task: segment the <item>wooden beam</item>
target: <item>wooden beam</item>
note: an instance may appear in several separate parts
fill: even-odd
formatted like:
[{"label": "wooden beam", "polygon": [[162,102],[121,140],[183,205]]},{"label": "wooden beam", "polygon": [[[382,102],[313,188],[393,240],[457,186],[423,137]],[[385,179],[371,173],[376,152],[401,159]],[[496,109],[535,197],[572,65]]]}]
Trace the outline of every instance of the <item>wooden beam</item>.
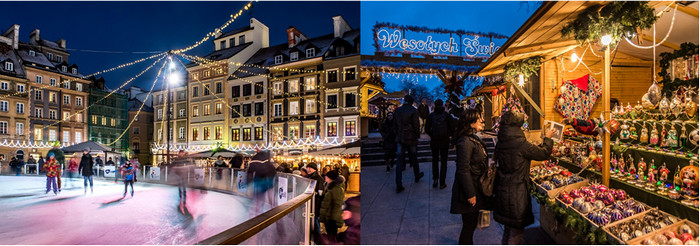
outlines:
[{"label": "wooden beam", "polygon": [[[672,49],[675,50],[681,49],[680,48],[680,46],[676,44],[666,41],[661,44],[661,45]],[[655,43],[656,43],[662,40],[655,39],[652,37],[645,34],[640,34],[640,37],[644,40]]]},{"label": "wooden beam", "polygon": [[572,46],[579,46],[579,43],[575,40],[562,40],[564,41],[552,42],[546,42],[517,47],[508,48],[504,53],[505,56],[513,56],[517,55],[528,54],[536,52],[542,52],[550,50],[555,49]]},{"label": "wooden beam", "polygon": [[695,18],[699,18],[699,10],[695,9],[691,7],[682,5],[678,5],[678,10],[686,14]]},{"label": "wooden beam", "polygon": [[[610,101],[610,75],[611,69],[610,48],[611,47],[607,46],[604,53],[604,58],[603,89],[602,97],[603,103],[603,116],[604,120],[611,120]],[[610,142],[610,137],[611,137],[609,132],[603,132],[603,148],[602,171],[602,180],[604,185],[609,187],[610,181],[610,153],[611,149]]]}]

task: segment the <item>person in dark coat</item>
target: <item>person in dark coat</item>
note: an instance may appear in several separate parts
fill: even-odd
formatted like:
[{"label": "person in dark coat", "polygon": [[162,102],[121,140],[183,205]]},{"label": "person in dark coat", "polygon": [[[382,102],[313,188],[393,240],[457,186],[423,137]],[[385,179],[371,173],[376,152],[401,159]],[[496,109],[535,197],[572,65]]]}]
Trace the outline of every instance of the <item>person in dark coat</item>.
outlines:
[{"label": "person in dark coat", "polygon": [[78,169],[79,174],[81,174],[84,178],[84,193],[85,195],[87,191],[88,181],[90,186],[91,194],[94,192],[93,187],[93,178],[92,176],[94,175],[93,170],[93,159],[89,153],[89,149],[84,149]]},{"label": "person in dark coat", "polygon": [[456,161],[456,167],[455,178],[452,190],[451,206],[450,213],[457,214],[461,214],[463,224],[459,239],[459,245],[469,245],[473,244],[473,235],[478,223],[479,210],[486,208],[490,200],[479,190],[479,179],[483,173],[487,170],[487,156],[485,148],[485,143],[475,134],[483,130],[483,119],[479,113],[473,109],[469,109],[465,113],[459,120],[459,127],[465,129],[455,136],[457,160]]},{"label": "person in dark coat", "polygon": [[340,174],[344,177],[346,181],[344,184],[344,189],[347,190],[350,174],[350,170],[349,166],[345,163],[343,163],[339,170]]},{"label": "person in dark coat", "polygon": [[243,168],[243,156],[239,154],[236,154],[229,163],[230,163],[231,167],[234,168]]},{"label": "person in dark coat", "polygon": [[394,165],[395,164],[397,143],[396,142],[396,130],[394,126],[394,120],[393,113],[389,112],[386,119],[383,121],[380,132],[382,137],[383,144],[383,148],[385,152],[384,158],[385,160],[387,172],[389,172]]},{"label": "person in dark coat", "polygon": [[417,157],[417,147],[420,136],[420,124],[417,109],[412,106],[413,102],[413,98],[409,95],[404,96],[404,104],[393,112],[395,118],[394,127],[396,130],[397,152],[398,166],[396,169],[396,192],[399,193],[405,189],[402,185],[402,172],[405,167],[405,152],[408,151],[408,156],[413,168],[415,180],[416,184],[424,175],[424,172],[420,172]]},{"label": "person in dark coat", "polygon": [[494,219],[504,225],[504,234],[502,238],[502,244],[522,244],[524,228],[535,222],[529,192],[529,172],[531,160],[543,161],[549,158],[552,151],[554,130],[550,128],[545,133],[545,137],[542,144],[538,146],[528,142],[521,128],[524,122],[524,115],[508,111],[501,116],[500,128],[494,157],[498,164],[496,178],[494,186],[495,201]]},{"label": "person in dark coat", "polygon": [[31,164],[32,165],[28,167],[30,173],[34,173],[36,170],[38,175],[37,166],[36,167],[37,162],[36,161],[31,155],[28,157],[27,164]]},{"label": "person in dark coat", "polygon": [[98,176],[99,177],[100,170],[104,167],[104,165],[103,161],[100,156],[97,156],[95,159],[95,163],[93,168],[94,170],[94,174]]},{"label": "person in dark coat", "polygon": [[37,162],[38,165],[37,170],[38,174],[43,174],[44,172],[43,166],[45,162],[44,158],[41,156],[39,156],[39,158]]},{"label": "person in dark coat", "polygon": [[[440,189],[446,188],[446,174],[450,136],[454,133],[450,129],[454,129],[453,125],[452,116],[446,112],[441,99],[438,99],[434,101],[435,106],[434,111],[428,116],[425,128],[426,133],[430,136],[430,145],[432,153],[432,163],[433,183],[433,187],[438,187],[438,180],[440,184]],[[440,166],[438,169],[438,162],[440,162]]]},{"label": "person in dark coat", "polygon": [[221,155],[219,155],[218,157],[217,155],[217,159],[215,162],[214,166],[216,169],[216,180],[221,180],[222,178],[223,170],[224,168],[228,168],[228,164],[226,163]]},{"label": "person in dark coat", "polygon": [[319,229],[320,227],[318,215],[320,214],[320,209],[323,198],[323,190],[325,186],[325,181],[323,177],[319,173],[317,164],[313,162],[306,164],[306,170],[308,174],[308,178],[316,181],[315,190],[314,208],[314,212],[316,215],[314,220],[315,226],[317,233],[320,232]]},{"label": "person in dark coat", "polygon": [[187,156],[185,150],[179,150],[178,155],[173,161],[171,165],[171,169],[174,173],[178,184],[179,200],[179,204],[186,205],[186,197],[187,193],[186,190],[187,176],[191,162],[191,161]]},{"label": "person in dark coat", "polygon": [[425,131],[425,127],[426,121],[430,113],[430,111],[428,106],[426,103],[426,98],[422,99],[422,103],[417,108],[420,120],[420,133],[426,133]]},{"label": "person in dark coat", "polygon": [[324,191],[324,195],[319,216],[319,220],[325,224],[326,231],[329,237],[333,238],[337,237],[338,229],[342,227],[344,223],[342,216],[342,204],[343,206],[345,192],[343,188],[343,183],[345,182],[345,178],[339,174],[338,170],[333,170],[328,172],[325,178],[326,184]]}]

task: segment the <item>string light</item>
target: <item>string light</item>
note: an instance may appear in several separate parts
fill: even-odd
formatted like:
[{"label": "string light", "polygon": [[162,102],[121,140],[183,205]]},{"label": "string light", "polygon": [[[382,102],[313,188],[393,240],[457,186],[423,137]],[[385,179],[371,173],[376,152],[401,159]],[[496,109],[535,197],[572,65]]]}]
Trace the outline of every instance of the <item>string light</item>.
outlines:
[{"label": "string light", "polygon": [[[264,66],[252,64],[247,64],[238,62],[222,60],[217,61],[211,60],[205,58],[192,55],[182,54],[177,54],[191,59],[203,61],[204,64],[216,63],[219,64],[227,64],[239,66],[243,67],[247,67],[263,69],[274,71],[283,71],[303,73],[310,74],[314,74],[327,73],[334,72],[340,74],[357,74],[357,72],[345,71],[339,71],[334,69],[332,70],[309,70],[289,68],[271,67]],[[266,76],[273,78],[275,78],[267,74]]]},{"label": "string light", "polygon": [[[649,49],[657,47],[663,44],[667,40],[670,35],[670,34],[673,29],[676,17],[676,15],[678,4],[675,5],[675,6],[673,15],[669,29],[665,37],[658,43],[656,43],[656,34],[654,30],[654,34],[652,44],[654,45],[648,46],[643,46],[637,45],[630,41],[628,37],[625,37],[625,39],[628,43],[634,47],[642,49]],[[654,29],[656,24],[654,22]]]},{"label": "string light", "polygon": [[[267,145],[253,144],[241,144],[237,146],[227,145],[225,149],[233,151],[244,151],[267,150],[277,150],[295,148],[300,148],[312,146],[317,146],[321,145],[326,146],[339,146],[347,143],[346,139],[342,139],[339,143],[338,138],[326,138],[322,140],[317,135],[315,139],[309,138],[295,140],[291,140],[265,144]],[[206,151],[218,148],[211,145],[186,146],[178,145],[171,145],[169,150],[174,151],[183,150],[189,152],[195,152]],[[155,143],[151,150],[154,154],[159,151],[168,149],[165,144],[161,145]]]},{"label": "string light", "polygon": [[173,54],[178,54],[186,52],[195,48],[199,46],[208,40],[212,37],[213,37],[227,27],[232,23],[239,17],[241,16],[244,10],[249,10],[252,5],[252,1],[247,4],[246,4],[243,9],[240,10],[235,14],[230,15],[230,19],[228,21],[218,28],[217,28],[212,32],[207,33],[201,40],[190,46],[185,48],[172,51]]},{"label": "string light", "polygon": [[612,41],[612,36],[609,34],[602,36],[601,39],[601,43],[605,46],[609,45]]}]

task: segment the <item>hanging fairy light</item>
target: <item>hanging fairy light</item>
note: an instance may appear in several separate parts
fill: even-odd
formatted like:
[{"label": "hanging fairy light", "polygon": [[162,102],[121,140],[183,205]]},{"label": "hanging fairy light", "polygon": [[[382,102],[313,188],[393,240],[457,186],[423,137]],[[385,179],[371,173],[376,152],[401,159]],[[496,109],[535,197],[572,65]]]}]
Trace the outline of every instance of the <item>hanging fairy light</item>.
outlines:
[{"label": "hanging fairy light", "polygon": [[579,58],[577,54],[574,52],[571,54],[571,59],[570,57],[571,62],[577,62]]},{"label": "hanging fairy light", "polygon": [[518,81],[518,86],[523,87],[525,83],[524,79],[524,75],[523,74],[519,74]]},{"label": "hanging fairy light", "polygon": [[612,36],[609,34],[605,35],[601,37],[601,42],[604,46],[608,46],[612,41]]}]

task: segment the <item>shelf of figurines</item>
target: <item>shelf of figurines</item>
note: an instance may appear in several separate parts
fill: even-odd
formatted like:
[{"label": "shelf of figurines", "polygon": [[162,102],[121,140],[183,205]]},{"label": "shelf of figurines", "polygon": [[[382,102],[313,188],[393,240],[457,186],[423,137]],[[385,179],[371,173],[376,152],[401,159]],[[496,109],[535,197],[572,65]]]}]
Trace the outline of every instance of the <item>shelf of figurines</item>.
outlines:
[{"label": "shelf of figurines", "polygon": [[531,179],[537,188],[538,192],[545,194],[551,199],[564,208],[574,211],[586,220],[591,227],[603,229],[609,241],[621,244],[646,244],[697,245],[699,240],[698,235],[699,228],[697,224],[687,220],[681,219],[658,208],[653,208],[647,204],[634,198],[623,189],[614,189],[590,180],[581,178],[579,174],[574,174],[565,167],[549,160],[540,165],[531,167],[530,172]]}]

